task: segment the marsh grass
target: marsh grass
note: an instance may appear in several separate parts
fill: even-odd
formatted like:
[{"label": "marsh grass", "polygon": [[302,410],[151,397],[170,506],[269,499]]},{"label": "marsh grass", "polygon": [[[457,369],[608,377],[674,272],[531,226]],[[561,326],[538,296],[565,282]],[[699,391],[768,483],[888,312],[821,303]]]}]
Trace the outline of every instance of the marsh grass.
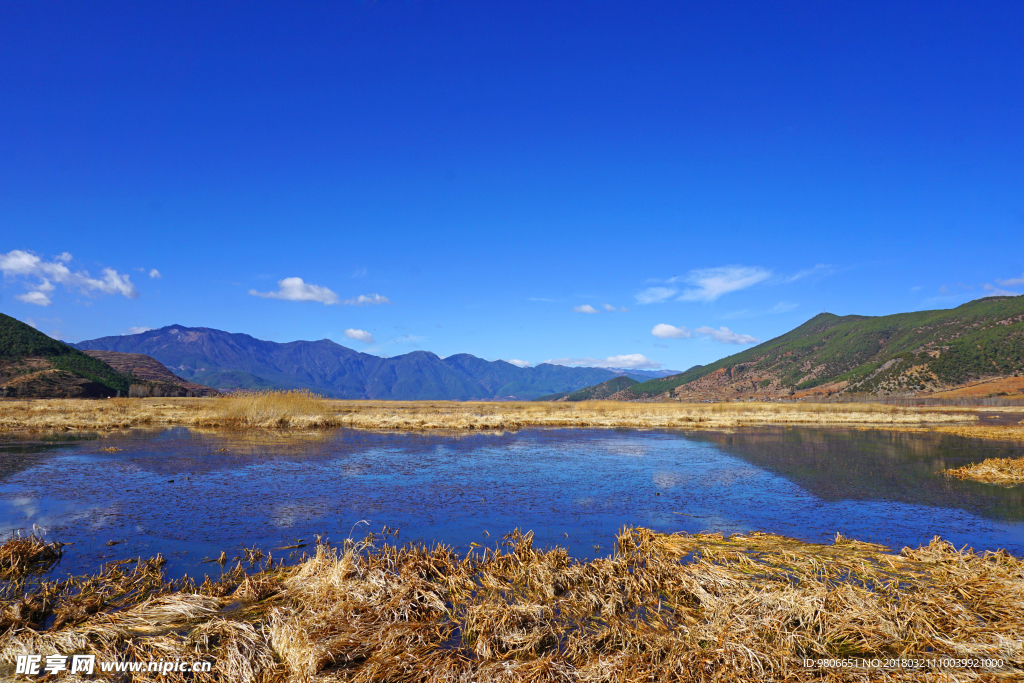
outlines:
[{"label": "marsh grass", "polygon": [[305,390],[290,390],[286,391],[249,391],[232,393],[215,399],[215,410],[225,425],[237,427],[280,428],[318,428],[332,426],[336,423],[331,417],[332,411],[327,401],[321,396]]},{"label": "marsh grass", "polygon": [[[965,408],[924,408],[862,403],[829,404],[727,403],[712,404],[658,403],[633,403],[605,401],[571,403],[523,402],[373,401],[329,400],[303,390],[287,391],[241,392],[215,398],[169,398],[86,400],[8,400],[0,402],[0,430],[66,431],[75,430],[109,431],[138,427],[182,426],[212,428],[311,430],[340,426],[358,429],[421,431],[515,430],[530,427],[721,429],[748,426],[791,425],[846,426],[903,429],[977,422],[976,410]],[[994,438],[1020,438],[1008,435]]]},{"label": "marsh grass", "polygon": [[[38,584],[22,598],[6,600],[3,613],[13,612],[19,599],[35,600],[37,619],[7,622],[0,630],[0,661],[10,664],[18,653],[89,653],[118,661],[174,658],[211,660],[212,672],[190,679],[240,682],[298,681],[527,681],[631,682],[636,681],[858,681],[883,679],[909,681],[971,681],[996,676],[1008,681],[1024,674],[1024,562],[1003,552],[976,554],[938,539],[921,548],[893,553],[882,547],[837,536],[833,545],[808,544],[775,535],[661,535],[639,528],[623,528],[613,556],[580,563],[560,549],[534,549],[531,534],[511,533],[495,548],[462,556],[446,546],[393,546],[346,542],[341,548],[318,544],[314,555],[295,567],[258,566],[248,576],[240,561],[215,583],[163,582],[160,561],[110,564],[100,575]],[[821,669],[804,666],[805,658],[992,658],[1003,662],[999,670],[934,666],[907,670]],[[187,680],[173,672],[159,681]]]},{"label": "marsh grass", "polygon": [[991,458],[980,462],[958,468],[946,470],[945,473],[950,477],[1011,486],[1024,484],[1024,458]]}]

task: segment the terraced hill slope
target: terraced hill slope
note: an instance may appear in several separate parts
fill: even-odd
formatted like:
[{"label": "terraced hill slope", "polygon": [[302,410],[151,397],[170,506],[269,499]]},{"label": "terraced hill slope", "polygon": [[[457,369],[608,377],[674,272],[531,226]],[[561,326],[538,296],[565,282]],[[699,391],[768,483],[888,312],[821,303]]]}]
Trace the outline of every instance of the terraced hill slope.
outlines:
[{"label": "terraced hill slope", "polygon": [[218,394],[216,389],[183,379],[171,372],[157,360],[147,355],[97,350],[86,350],[84,353],[105,363],[119,372],[133,376],[133,382],[128,394],[135,396],[208,396]]},{"label": "terraced hill slope", "polygon": [[93,397],[127,395],[132,376],[117,371],[108,365],[9,316],[0,313],[0,395],[23,397]]}]

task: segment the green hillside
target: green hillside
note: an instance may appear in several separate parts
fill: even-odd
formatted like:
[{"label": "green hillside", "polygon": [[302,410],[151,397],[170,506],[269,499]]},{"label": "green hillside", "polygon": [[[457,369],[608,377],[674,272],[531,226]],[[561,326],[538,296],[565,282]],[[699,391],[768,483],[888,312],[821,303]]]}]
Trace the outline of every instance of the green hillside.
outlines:
[{"label": "green hillside", "polygon": [[949,387],[982,377],[1024,372],[1024,296],[983,298],[952,309],[915,312],[876,317],[851,315],[841,317],[825,312],[781,336],[740,353],[678,375],[640,383],[628,391],[635,398],[655,396],[723,370],[730,378],[751,377],[762,385],[797,391],[835,382],[848,382],[844,392],[883,393]]},{"label": "green hillside", "polygon": [[112,393],[120,392],[126,396],[132,379],[130,376],[119,373],[108,365],[60,341],[53,339],[30,326],[0,312],[0,361],[12,361],[4,365],[15,373],[19,372],[18,363],[26,358],[44,358],[53,368],[66,371],[107,388]]},{"label": "green hillside", "polygon": [[568,401],[579,401],[607,399],[614,394],[639,384],[637,380],[624,376],[619,376],[602,383],[584,388],[571,392],[563,392],[537,398],[536,401],[554,401],[564,398]]}]

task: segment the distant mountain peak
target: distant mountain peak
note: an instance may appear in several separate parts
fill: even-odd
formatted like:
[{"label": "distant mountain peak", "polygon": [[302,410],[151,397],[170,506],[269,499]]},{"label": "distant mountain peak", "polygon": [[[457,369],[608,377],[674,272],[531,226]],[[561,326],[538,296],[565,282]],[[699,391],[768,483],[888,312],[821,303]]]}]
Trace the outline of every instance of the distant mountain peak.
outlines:
[{"label": "distant mountain peak", "polygon": [[[171,325],[133,335],[113,336],[79,342],[75,348],[145,354],[158,360],[186,380],[220,389],[306,389],[332,397],[386,399],[527,399],[562,391],[571,391],[606,381],[624,372],[597,368],[573,368],[548,364],[525,369],[503,361],[487,361],[462,352],[443,359],[433,352],[421,350],[386,358],[359,352],[327,339],[281,343],[260,340],[243,333],[231,333],[211,328]],[[650,375],[626,371],[636,379],[648,379]]]}]

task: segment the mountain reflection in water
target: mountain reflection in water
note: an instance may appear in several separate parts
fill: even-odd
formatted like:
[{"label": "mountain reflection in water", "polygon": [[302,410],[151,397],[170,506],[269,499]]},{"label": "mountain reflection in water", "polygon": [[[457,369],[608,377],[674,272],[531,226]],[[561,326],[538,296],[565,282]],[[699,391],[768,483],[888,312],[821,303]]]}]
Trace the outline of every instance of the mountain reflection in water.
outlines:
[{"label": "mountain reflection in water", "polygon": [[562,545],[580,559],[611,553],[617,530],[624,525],[646,526],[657,531],[771,531],[813,542],[828,542],[836,533],[897,548],[927,543],[935,533],[957,544],[1024,554],[1024,503],[1022,490],[948,479],[938,471],[987,458],[1024,455],[1022,447],[937,434],[802,428],[746,429],[731,433],[619,430],[525,430],[514,433],[382,433],[342,430],[302,433],[200,431],[175,428],[60,441],[0,440],[0,531],[45,527],[48,537],[70,543],[60,572],[94,571],[104,561],[160,552],[168,558],[170,575],[218,573],[217,565],[201,562],[227,551],[228,558],[253,545],[285,557],[284,545],[311,544],[318,533],[335,542],[388,528],[399,529],[398,541],[442,542],[468,551],[471,543],[492,545],[511,529],[534,530],[538,546]]}]

